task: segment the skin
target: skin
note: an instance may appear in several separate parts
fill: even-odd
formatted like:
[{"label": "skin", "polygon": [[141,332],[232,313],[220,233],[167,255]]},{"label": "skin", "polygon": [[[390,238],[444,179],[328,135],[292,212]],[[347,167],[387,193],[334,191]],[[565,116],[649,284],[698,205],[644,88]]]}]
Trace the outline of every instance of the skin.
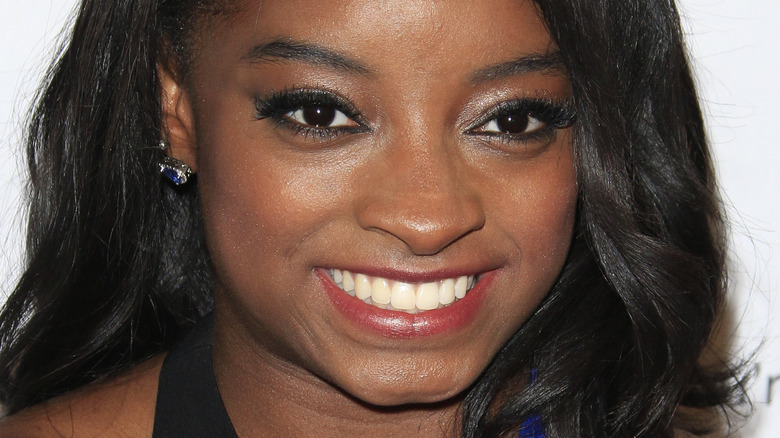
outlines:
[{"label": "skin", "polygon": [[[209,20],[197,34],[192,70],[186,74],[161,67],[164,120],[172,154],[197,170],[206,234],[216,278],[215,300],[214,369],[224,402],[239,436],[453,436],[458,427],[457,409],[464,391],[474,382],[496,352],[533,312],[552,286],[563,265],[571,239],[577,193],[570,128],[549,135],[511,143],[474,134],[475,122],[499,103],[523,96],[563,99],[572,97],[569,79],[563,70],[514,74],[474,83],[475,72],[525,56],[550,54],[556,49],[532,2],[512,0],[416,0],[334,1],[288,0],[241,3],[235,16]],[[416,274],[456,270],[495,275],[474,318],[467,326],[431,336],[398,339],[365,330],[343,316],[328,299],[316,272],[316,268],[389,269]],[[358,108],[368,130],[327,139],[300,135],[268,119],[257,120],[254,99],[272,92],[301,87],[331,90]],[[248,61],[245,56],[252,47],[282,38],[322,46],[362,65],[368,75],[301,60]],[[113,417],[142,424],[133,436],[149,436],[158,364],[128,379],[130,387],[142,385],[124,405],[136,409]],[[79,395],[79,403],[93,406],[120,390],[98,386],[96,395]],[[65,401],[57,407],[71,406],[71,422],[89,422],[91,411]],[[39,410],[25,422],[11,420],[10,430],[44,422]]]},{"label": "skin", "polygon": [[147,437],[152,436],[155,401],[157,389],[157,380],[164,355],[160,355],[106,382],[91,385],[45,402],[22,411],[10,417],[0,419],[0,437],[7,438],[57,438],[66,437],[71,438],[114,437],[118,438]]},{"label": "skin", "polygon": [[[214,339],[216,375],[226,406],[240,436],[330,430],[350,435],[380,431],[429,436],[450,432],[460,394],[478,377],[490,359],[542,300],[562,268],[571,238],[577,192],[569,129],[544,140],[510,145],[466,135],[467,127],[499,102],[522,95],[571,97],[570,82],[564,72],[521,74],[473,85],[469,79],[482,69],[532,54],[547,54],[555,48],[532,2],[509,0],[439,2],[434,1],[329,1],[327,9],[315,1],[249,2],[231,20],[211,23],[200,37],[187,94],[181,84],[169,84],[169,130],[174,155],[198,168],[205,228],[216,275],[217,324]],[[368,266],[416,273],[458,268],[475,272],[496,271],[495,279],[473,323],[457,332],[416,339],[392,339],[356,327],[327,300],[314,269]],[[371,132],[343,135],[328,141],[298,135],[267,120],[256,120],[253,97],[298,87],[334,90],[359,108]],[[365,66],[371,75],[358,74],[298,60],[249,62],[244,57],[253,46],[278,39],[290,39],[325,47]],[[298,16],[318,19],[289,20],[292,9]]]}]

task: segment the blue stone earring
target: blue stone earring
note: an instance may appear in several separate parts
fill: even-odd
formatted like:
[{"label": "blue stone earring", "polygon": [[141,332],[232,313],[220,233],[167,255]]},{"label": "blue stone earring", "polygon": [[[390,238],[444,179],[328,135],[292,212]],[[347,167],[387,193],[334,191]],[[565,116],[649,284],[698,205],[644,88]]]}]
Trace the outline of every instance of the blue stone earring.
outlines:
[{"label": "blue stone earring", "polygon": [[[189,165],[180,160],[166,155],[159,163],[159,169],[162,175],[164,176],[177,186],[185,184],[192,175],[192,170]],[[160,145],[161,149],[166,150],[167,146],[164,140],[161,140]]]}]

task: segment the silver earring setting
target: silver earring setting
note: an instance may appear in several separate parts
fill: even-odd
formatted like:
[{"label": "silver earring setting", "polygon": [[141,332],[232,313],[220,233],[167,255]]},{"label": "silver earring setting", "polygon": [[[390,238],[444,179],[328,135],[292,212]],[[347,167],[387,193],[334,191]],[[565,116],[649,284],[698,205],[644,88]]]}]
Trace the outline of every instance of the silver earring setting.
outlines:
[{"label": "silver earring setting", "polygon": [[186,183],[192,174],[191,168],[185,163],[177,159],[167,156],[166,155],[159,164],[159,168],[162,175],[169,179],[174,184],[178,186]]},{"label": "silver earring setting", "polygon": [[[189,165],[180,160],[166,155],[158,164],[160,173],[175,185],[179,186],[185,184],[192,175],[192,170]],[[160,143],[160,148],[166,151],[167,147],[163,139]]]}]

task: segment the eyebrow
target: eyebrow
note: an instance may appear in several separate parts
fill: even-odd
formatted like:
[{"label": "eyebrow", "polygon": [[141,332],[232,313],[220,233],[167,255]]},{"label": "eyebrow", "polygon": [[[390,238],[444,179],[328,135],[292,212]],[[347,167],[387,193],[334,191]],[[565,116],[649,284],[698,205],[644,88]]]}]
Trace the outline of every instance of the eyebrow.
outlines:
[{"label": "eyebrow", "polygon": [[364,76],[374,76],[373,71],[358,61],[327,48],[313,44],[289,39],[278,39],[268,43],[256,45],[241,58],[250,62],[270,62],[290,60],[301,61],[315,65],[319,65]]},{"label": "eyebrow", "polygon": [[[252,47],[242,58],[249,62],[272,62],[289,60],[302,61],[310,64],[325,66],[332,69],[369,77],[375,77],[374,71],[360,62],[330,49],[311,43],[284,38],[280,38],[273,41]],[[565,72],[566,68],[559,51],[555,51],[548,54],[535,54],[525,55],[519,58],[477,70],[470,77],[470,83],[475,84],[536,72],[551,74]]]},{"label": "eyebrow", "polygon": [[491,66],[478,70],[470,76],[470,83],[477,84],[509,77],[519,75],[538,72],[546,74],[560,74],[567,70],[559,51],[555,51],[548,54],[536,54],[526,55],[516,59]]}]

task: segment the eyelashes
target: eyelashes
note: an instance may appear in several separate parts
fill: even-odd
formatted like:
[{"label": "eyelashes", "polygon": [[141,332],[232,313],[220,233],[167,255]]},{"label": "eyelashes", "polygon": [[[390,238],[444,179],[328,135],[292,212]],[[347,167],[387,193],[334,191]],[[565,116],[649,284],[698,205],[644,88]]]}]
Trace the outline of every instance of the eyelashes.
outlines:
[{"label": "eyelashes", "polygon": [[518,141],[525,142],[536,140],[547,139],[559,129],[563,129],[572,125],[576,119],[576,114],[571,101],[567,99],[515,98],[498,104],[477,119],[466,132],[471,135],[487,137],[506,142]]},{"label": "eyelashes", "polygon": [[254,99],[257,120],[269,119],[279,128],[286,129],[296,134],[307,138],[312,137],[319,140],[328,140],[343,134],[356,134],[370,131],[364,119],[358,110],[347,100],[332,92],[318,89],[297,89],[273,92],[262,98]]},{"label": "eyelashes", "polygon": [[[289,132],[294,135],[313,140],[328,141],[344,135],[370,132],[371,128],[359,110],[348,100],[329,90],[304,88],[271,92],[265,96],[254,99],[257,120],[267,119],[273,122],[275,127]],[[519,142],[525,144],[533,141],[546,142],[551,141],[556,131],[570,126],[576,121],[576,112],[570,99],[540,98],[517,97],[494,105],[471,123],[465,133],[489,142],[496,141],[503,143]]]}]

